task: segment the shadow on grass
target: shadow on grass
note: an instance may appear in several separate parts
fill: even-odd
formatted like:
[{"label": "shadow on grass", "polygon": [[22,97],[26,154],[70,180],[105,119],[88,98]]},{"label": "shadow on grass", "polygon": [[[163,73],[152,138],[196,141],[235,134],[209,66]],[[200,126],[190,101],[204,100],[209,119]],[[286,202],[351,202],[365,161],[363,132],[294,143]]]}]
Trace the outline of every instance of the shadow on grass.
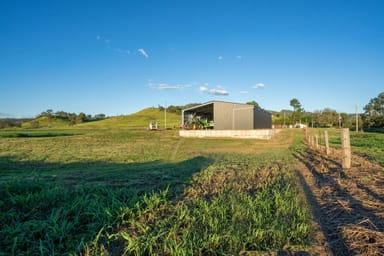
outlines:
[{"label": "shadow on grass", "polygon": [[112,226],[120,220],[122,209],[131,208],[147,194],[168,189],[169,199],[176,199],[194,174],[211,164],[212,159],[204,157],[195,157],[181,162],[171,163],[156,161],[141,163],[82,162],[65,164],[61,163],[49,163],[38,161],[20,161],[7,157],[0,157],[0,222],[3,226],[0,230],[0,255],[6,255],[67,254],[71,252],[81,253],[85,241],[92,241],[102,228]]},{"label": "shadow on grass", "polygon": [[81,135],[81,133],[67,132],[56,132],[58,131],[48,132],[34,131],[32,132],[6,132],[0,133],[0,138],[33,138],[52,137],[57,137],[70,136]]},{"label": "shadow on grass", "polygon": [[38,181],[46,181],[71,187],[91,186],[93,185],[115,187],[127,187],[137,190],[141,193],[145,193],[164,189],[169,186],[171,192],[176,192],[181,191],[179,187],[188,182],[192,175],[211,164],[213,159],[205,157],[199,156],[180,162],[173,162],[153,161],[141,163],[111,163],[102,161],[98,161],[67,163],[48,163],[41,161],[18,161],[9,157],[0,157],[0,183],[15,181],[27,182]]}]

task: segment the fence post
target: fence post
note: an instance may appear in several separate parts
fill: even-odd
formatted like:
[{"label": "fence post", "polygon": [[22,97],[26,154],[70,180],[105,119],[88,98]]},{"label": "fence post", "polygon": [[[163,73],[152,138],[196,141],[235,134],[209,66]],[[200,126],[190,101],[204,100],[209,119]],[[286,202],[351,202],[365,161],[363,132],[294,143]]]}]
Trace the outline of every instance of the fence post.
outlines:
[{"label": "fence post", "polygon": [[315,145],[316,149],[319,149],[319,138],[317,134],[315,136]]},{"label": "fence post", "polygon": [[325,131],[324,132],[325,147],[326,155],[329,155],[330,151],[329,146],[328,133],[329,132]]},{"label": "fence post", "polygon": [[341,129],[341,135],[342,153],[342,168],[345,169],[349,169],[351,166],[351,154],[350,139],[349,130],[348,128],[345,128]]}]

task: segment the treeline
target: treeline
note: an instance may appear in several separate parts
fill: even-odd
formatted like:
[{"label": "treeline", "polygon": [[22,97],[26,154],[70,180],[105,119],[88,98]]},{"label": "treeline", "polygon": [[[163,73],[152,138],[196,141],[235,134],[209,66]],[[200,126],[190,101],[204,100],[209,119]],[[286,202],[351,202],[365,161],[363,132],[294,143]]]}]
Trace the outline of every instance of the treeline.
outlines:
[{"label": "treeline", "polygon": [[55,119],[59,119],[64,121],[68,121],[70,125],[79,124],[79,123],[96,121],[105,119],[107,115],[100,113],[102,114],[97,114],[93,116],[92,115],[81,112],[79,114],[73,113],[69,113],[64,111],[60,111],[54,112],[53,110],[49,109],[48,110],[43,112],[39,114],[37,118],[45,117],[48,121]]},{"label": "treeline", "polygon": [[[350,128],[355,127],[356,119],[355,114],[340,113],[333,109],[329,108],[325,108],[325,109],[312,112],[304,112],[294,115],[294,112],[289,110],[283,110],[279,112],[273,112],[273,124],[276,126],[292,126],[296,125],[300,123],[305,124],[311,127],[339,127]],[[362,118],[360,114],[358,117],[358,122],[362,125]]]},{"label": "treeline", "polygon": [[368,104],[363,107],[364,113],[358,113],[350,114],[337,112],[337,111],[330,108],[326,108],[312,112],[306,112],[297,99],[291,99],[291,105],[294,110],[283,110],[279,112],[273,112],[273,124],[276,126],[284,126],[297,125],[298,123],[305,124],[312,127],[339,127],[350,128],[361,127],[367,129],[384,129],[384,91],[376,97],[372,98]]},{"label": "treeline", "polygon": [[[171,105],[166,107],[166,111],[170,113],[180,114],[181,115],[183,109],[185,109],[196,106],[202,104],[200,103],[192,103],[185,105],[181,106],[177,106]],[[165,111],[165,107],[160,105],[158,105],[158,109],[161,111]]]},{"label": "treeline", "polygon": [[0,129],[9,128],[17,127],[21,127],[22,123],[26,122],[31,120],[32,119],[22,118],[24,119],[10,118],[3,118],[5,119],[0,119]]}]

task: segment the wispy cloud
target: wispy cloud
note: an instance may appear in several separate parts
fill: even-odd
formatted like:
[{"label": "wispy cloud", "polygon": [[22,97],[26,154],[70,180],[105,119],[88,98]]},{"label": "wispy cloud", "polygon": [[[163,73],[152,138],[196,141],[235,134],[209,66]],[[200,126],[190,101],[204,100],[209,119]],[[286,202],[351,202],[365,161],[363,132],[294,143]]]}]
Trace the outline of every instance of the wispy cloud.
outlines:
[{"label": "wispy cloud", "polygon": [[243,94],[248,94],[248,91],[241,91],[238,93]]},{"label": "wispy cloud", "polygon": [[256,89],[264,88],[265,86],[265,84],[261,83],[258,83],[252,87]]},{"label": "wispy cloud", "polygon": [[221,56],[218,56],[218,60],[223,60],[223,56],[219,55]]},{"label": "wispy cloud", "polygon": [[151,81],[149,81],[148,84],[149,87],[153,89],[162,90],[174,90],[186,88],[192,86],[189,84],[179,84],[173,85],[165,83],[154,83]]},{"label": "wispy cloud", "polygon": [[209,92],[210,94],[218,96],[225,96],[229,95],[229,92],[227,90],[221,89],[210,89]]},{"label": "wispy cloud", "polygon": [[223,86],[219,85],[216,86],[216,88],[211,89],[204,85],[199,87],[199,91],[203,93],[207,93],[212,95],[221,96],[225,96],[229,95],[229,93]]},{"label": "wispy cloud", "polygon": [[140,49],[136,50],[146,58],[149,58],[149,56],[146,51],[142,48],[138,48]]},{"label": "wispy cloud", "polygon": [[107,44],[111,43],[110,42],[110,40],[108,39],[106,39],[99,35],[97,35],[96,38],[98,41],[101,41]]},{"label": "wispy cloud", "polygon": [[209,89],[205,86],[200,86],[199,89],[200,92],[207,92]]},{"label": "wispy cloud", "polygon": [[114,51],[120,55],[122,56],[129,55],[130,55],[131,51],[129,50],[121,49],[119,48],[115,48]]}]

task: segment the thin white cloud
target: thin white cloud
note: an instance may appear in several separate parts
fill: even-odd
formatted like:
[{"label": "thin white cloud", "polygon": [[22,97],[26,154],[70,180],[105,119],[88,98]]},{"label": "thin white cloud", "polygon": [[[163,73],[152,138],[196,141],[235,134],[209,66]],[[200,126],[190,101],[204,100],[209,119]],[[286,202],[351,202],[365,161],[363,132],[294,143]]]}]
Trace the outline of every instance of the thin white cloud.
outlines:
[{"label": "thin white cloud", "polygon": [[225,96],[229,95],[229,92],[227,90],[221,89],[210,89],[209,92],[210,94],[218,96]]},{"label": "thin white cloud", "polygon": [[138,48],[140,49],[136,50],[146,58],[149,58],[149,56],[146,51],[142,48]]},{"label": "thin white cloud", "polygon": [[114,51],[120,55],[123,56],[129,55],[131,52],[130,50],[121,49],[119,48],[115,48]]},{"label": "thin white cloud", "polygon": [[252,87],[256,89],[263,88],[265,87],[265,84],[261,83],[258,83]]},{"label": "thin white cloud", "polygon": [[179,88],[178,86],[174,86],[162,83],[163,84],[158,84],[157,89],[160,90],[164,90],[175,89],[179,89]]},{"label": "thin white cloud", "polygon": [[154,89],[161,90],[174,90],[186,88],[192,86],[189,84],[179,84],[173,85],[165,83],[152,83],[152,81],[149,81],[148,84],[149,87]]},{"label": "thin white cloud", "polygon": [[218,56],[218,60],[223,60],[223,56]]},{"label": "thin white cloud", "polygon": [[214,89],[210,89],[206,86],[207,84],[203,85],[205,86],[200,86],[199,89],[200,92],[209,94],[219,96],[225,96],[229,95],[229,93],[223,86],[219,85],[215,86],[218,87]]},{"label": "thin white cloud", "polygon": [[106,39],[99,35],[97,35],[96,38],[97,42],[98,41],[104,42],[107,46],[110,42],[110,40],[108,39]]}]

